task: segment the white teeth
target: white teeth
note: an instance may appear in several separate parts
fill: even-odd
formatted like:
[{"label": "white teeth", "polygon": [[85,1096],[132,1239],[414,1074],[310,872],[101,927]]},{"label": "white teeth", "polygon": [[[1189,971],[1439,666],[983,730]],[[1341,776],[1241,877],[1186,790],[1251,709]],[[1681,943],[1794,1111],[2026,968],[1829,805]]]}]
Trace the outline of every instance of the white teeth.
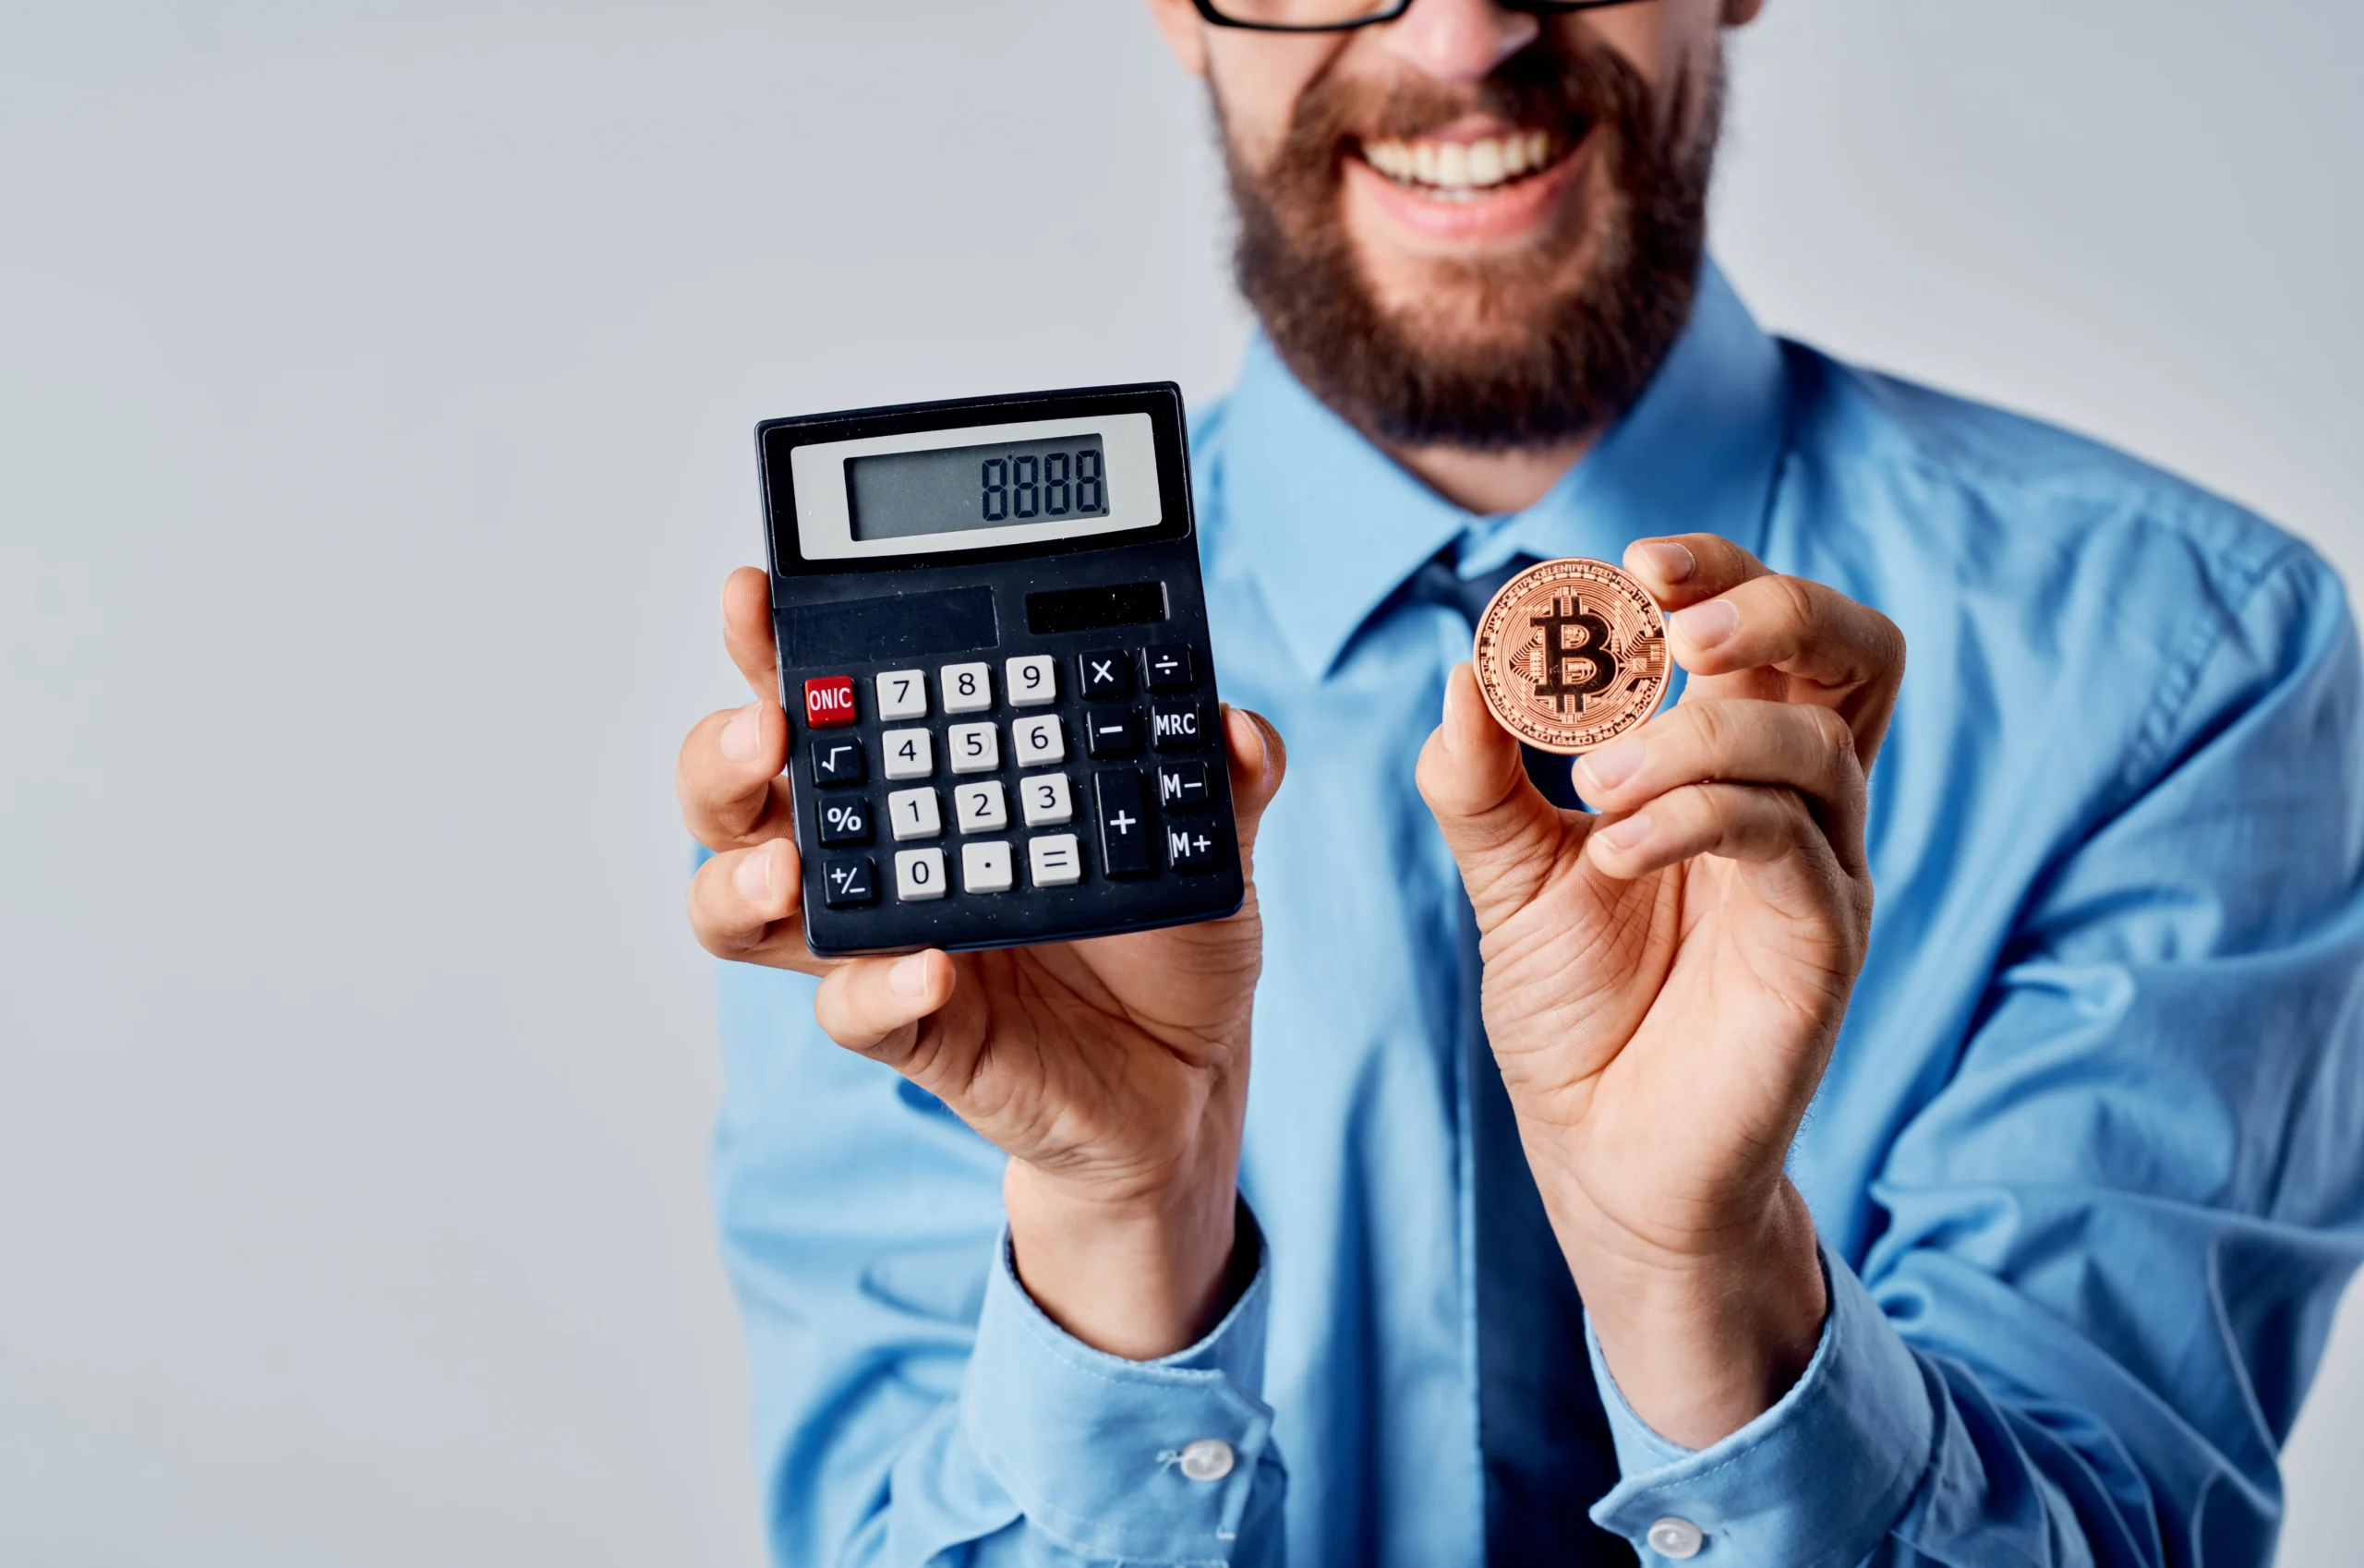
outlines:
[{"label": "white teeth", "polygon": [[1536,130],[1465,142],[1420,139],[1408,143],[1393,140],[1367,143],[1362,150],[1365,161],[1380,173],[1400,183],[1425,186],[1463,197],[1546,167],[1551,159],[1550,133]]}]

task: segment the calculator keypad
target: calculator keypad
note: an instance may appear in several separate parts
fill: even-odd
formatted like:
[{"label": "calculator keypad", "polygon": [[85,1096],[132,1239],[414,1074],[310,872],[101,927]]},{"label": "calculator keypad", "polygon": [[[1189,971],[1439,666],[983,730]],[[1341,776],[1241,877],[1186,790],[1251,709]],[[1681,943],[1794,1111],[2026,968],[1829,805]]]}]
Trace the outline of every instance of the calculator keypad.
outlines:
[{"label": "calculator keypad", "polygon": [[1131,660],[1126,650],[1113,647],[1085,651],[1078,656],[1080,693],[1088,699],[1117,698],[1130,695],[1132,691]]},{"label": "calculator keypad", "polygon": [[879,673],[874,680],[876,716],[881,721],[894,721],[924,718],[927,713],[926,673],[920,669],[901,669]]},{"label": "calculator keypad", "polygon": [[1128,756],[1137,754],[1140,749],[1140,726],[1129,709],[1109,707],[1086,710],[1079,721],[1084,730],[1086,754],[1096,759]]},{"label": "calculator keypad", "polygon": [[972,894],[1007,893],[1014,886],[1014,862],[1010,844],[1007,840],[966,843],[962,848],[963,891]]},{"label": "calculator keypad", "polygon": [[819,810],[819,839],[824,846],[864,845],[872,840],[873,829],[868,802],[861,797],[830,797],[822,802]]},{"label": "calculator keypad", "polygon": [[[908,943],[935,929],[963,935],[964,928],[895,924],[884,911],[901,905],[940,906],[948,919],[963,899],[977,898],[975,920],[1010,921],[1013,935],[1040,929],[1041,914],[1022,912],[1032,899],[1056,897],[1079,923],[1107,899],[1109,924],[1128,919],[1127,899],[1149,899],[1147,911],[1177,909],[1172,895],[1152,891],[1168,878],[1215,872],[1236,862],[1229,821],[1213,814],[1225,799],[1202,656],[1190,645],[1134,643],[814,679],[806,682],[806,767],[815,790],[808,801],[820,904],[841,913],[837,944],[859,947],[862,923],[882,922],[880,945]],[[866,795],[874,754],[884,792]]]},{"label": "calculator keypad", "polygon": [[1065,760],[1066,751],[1063,728],[1057,715],[1032,716],[1014,721],[1011,726],[1013,760],[1015,766],[1023,768],[1056,764]]},{"label": "calculator keypad", "polygon": [[951,725],[947,730],[947,749],[951,771],[956,774],[988,773],[996,770],[1000,765],[998,728],[989,721]]},{"label": "calculator keypad", "polygon": [[1141,776],[1135,770],[1106,770],[1095,775],[1096,814],[1103,863],[1111,877],[1142,876],[1155,871],[1155,860]]},{"label": "calculator keypad", "polygon": [[814,783],[818,787],[826,788],[862,783],[866,778],[864,745],[858,735],[818,737],[809,743]]},{"label": "calculator keypad", "polygon": [[887,780],[900,780],[929,778],[934,772],[932,732],[923,727],[886,730],[881,738],[884,759],[882,770]]},{"label": "calculator keypad", "polygon": [[1029,827],[1063,824],[1072,820],[1074,814],[1069,780],[1064,773],[1031,775],[1019,782],[1024,821]]},{"label": "calculator keypad", "polygon": [[893,836],[899,841],[938,837],[942,832],[937,792],[931,787],[892,792],[888,798],[887,817]]},{"label": "calculator keypad", "polygon": [[983,662],[943,666],[939,673],[943,711],[949,715],[989,711],[993,705],[990,667]]},{"label": "calculator keypad", "polygon": [[823,863],[823,881],[825,903],[832,909],[852,908],[875,902],[877,895],[875,861],[869,856],[827,859]]},{"label": "calculator keypad", "polygon": [[1050,705],[1056,700],[1055,661],[1047,654],[1009,657],[1006,662],[1006,688],[1011,706],[1020,707]]},{"label": "calculator keypad", "polygon": [[1082,859],[1079,838],[1072,834],[1038,836],[1029,840],[1030,879],[1034,887],[1043,887],[1069,886],[1080,881]]},{"label": "calculator keypad", "polygon": [[965,834],[1003,831],[1008,823],[1007,800],[1003,785],[997,779],[959,785],[954,789],[955,821],[959,832]]},{"label": "calculator keypad", "polygon": [[1187,811],[1203,807],[1211,802],[1206,762],[1195,759],[1163,762],[1157,769],[1158,802],[1163,809]]},{"label": "calculator keypad", "polygon": [[1144,649],[1142,658],[1146,688],[1152,693],[1167,693],[1188,690],[1195,682],[1190,649],[1186,645],[1152,645]]},{"label": "calculator keypad", "polygon": [[943,851],[939,847],[897,851],[895,858],[898,899],[905,903],[942,899],[949,891]]},{"label": "calculator keypad", "polygon": [[1197,749],[1207,741],[1207,728],[1201,705],[1194,702],[1169,702],[1151,705],[1150,718],[1152,744],[1157,751]]}]

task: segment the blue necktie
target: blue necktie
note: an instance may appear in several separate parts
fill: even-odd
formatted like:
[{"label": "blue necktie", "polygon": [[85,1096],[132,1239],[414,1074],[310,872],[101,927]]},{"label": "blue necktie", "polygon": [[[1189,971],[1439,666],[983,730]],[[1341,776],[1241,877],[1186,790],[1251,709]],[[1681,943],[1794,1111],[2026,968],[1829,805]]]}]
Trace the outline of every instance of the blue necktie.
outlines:
[{"label": "blue necktie", "polygon": [[[1625,1539],[1594,1526],[1586,1511],[1620,1479],[1612,1440],[1592,1374],[1583,1330],[1582,1306],[1520,1145],[1512,1107],[1479,1019],[1465,1033],[1473,1044],[1470,1063],[1480,1441],[1485,1493],[1487,1562],[1493,1568],[1632,1566],[1638,1559]],[[1458,577],[1449,551],[1425,563],[1401,591],[1407,601],[1446,605],[1474,625],[1503,582],[1535,562],[1524,557],[1471,580]],[[1528,775],[1553,804],[1577,806],[1568,759],[1522,747]]]}]

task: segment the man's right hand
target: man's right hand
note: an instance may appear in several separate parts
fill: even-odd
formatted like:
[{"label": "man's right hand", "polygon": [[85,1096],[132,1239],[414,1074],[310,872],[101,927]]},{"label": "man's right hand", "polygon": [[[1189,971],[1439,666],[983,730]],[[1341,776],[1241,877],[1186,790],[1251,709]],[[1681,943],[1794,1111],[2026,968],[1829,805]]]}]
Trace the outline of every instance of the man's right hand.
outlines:
[{"label": "man's right hand", "polygon": [[1285,759],[1278,735],[1260,718],[1227,708],[1225,732],[1248,896],[1239,912],[1223,920],[1094,940],[951,955],[932,949],[897,958],[820,959],[806,946],[801,920],[801,869],[786,766],[790,728],[781,707],[766,576],[742,567],[724,585],[725,645],[755,693],[752,704],[709,716],[689,733],[678,760],[677,790],[689,831],[715,853],[694,879],[688,908],[698,940],[717,957],[820,975],[815,1018],[838,1044],[887,1065],[935,1097],[1011,1156],[1004,1188],[1019,1275],[1034,1300],[1076,1337],[1109,1353],[1144,1360],[1188,1347],[1221,1316],[1232,1260],[1236,1170],[1247,1090],[1251,1004],[1262,950],[1251,860],[1257,824],[1281,782]]}]

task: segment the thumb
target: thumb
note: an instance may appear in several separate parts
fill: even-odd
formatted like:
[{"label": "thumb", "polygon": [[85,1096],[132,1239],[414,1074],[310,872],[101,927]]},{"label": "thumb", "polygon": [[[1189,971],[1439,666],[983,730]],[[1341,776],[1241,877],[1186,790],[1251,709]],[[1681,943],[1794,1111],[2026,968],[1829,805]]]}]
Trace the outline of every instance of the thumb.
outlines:
[{"label": "thumb", "polygon": [[1490,909],[1527,902],[1552,866],[1567,825],[1562,814],[1543,797],[1526,774],[1517,741],[1496,723],[1485,707],[1470,666],[1465,663],[1448,672],[1441,724],[1423,745],[1416,775],[1417,786],[1463,874],[1465,887],[1484,926]]},{"label": "thumb", "polygon": [[1252,711],[1224,705],[1224,722],[1237,837],[1243,865],[1252,863],[1253,848],[1262,815],[1280,788],[1286,767],[1285,747],[1279,734],[1268,720]]}]

